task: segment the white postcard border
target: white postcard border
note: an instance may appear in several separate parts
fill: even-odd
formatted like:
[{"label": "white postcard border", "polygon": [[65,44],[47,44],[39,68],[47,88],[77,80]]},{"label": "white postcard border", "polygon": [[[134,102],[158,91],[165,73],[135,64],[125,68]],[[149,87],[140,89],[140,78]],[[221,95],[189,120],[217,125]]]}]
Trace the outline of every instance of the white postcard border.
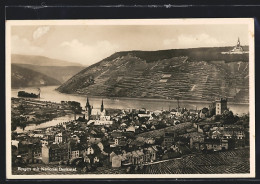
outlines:
[{"label": "white postcard border", "polygon": [[[254,178],[255,176],[255,67],[254,24],[254,18],[202,18],[200,19],[134,19],[114,20],[110,19],[106,20],[56,20],[6,20],[6,63],[5,67],[6,71],[6,175],[7,179],[97,179],[114,178],[118,179],[137,178]],[[250,174],[117,174],[81,174],[73,175],[75,174],[67,175],[12,175],[11,155],[11,30],[12,26],[33,25],[191,25],[193,24],[230,24],[228,25],[237,24],[247,24],[249,32],[248,36],[249,38],[249,95],[250,129]]]}]

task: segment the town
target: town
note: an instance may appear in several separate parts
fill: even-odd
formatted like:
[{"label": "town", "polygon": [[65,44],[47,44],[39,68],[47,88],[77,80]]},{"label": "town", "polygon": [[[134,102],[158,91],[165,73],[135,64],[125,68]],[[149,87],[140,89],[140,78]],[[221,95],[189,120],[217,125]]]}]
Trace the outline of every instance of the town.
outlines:
[{"label": "town", "polygon": [[[37,115],[37,109],[41,109],[42,113],[49,115],[43,110],[48,106],[50,114],[61,116],[70,113],[75,115],[75,119],[67,122],[61,122],[54,126],[18,133],[12,127],[12,155],[13,173],[20,174],[24,174],[24,172],[17,171],[17,167],[37,166],[42,167],[48,166],[49,167],[76,167],[78,173],[93,173],[106,174],[135,173],[151,174],[166,173],[210,173],[210,168],[214,174],[218,172],[212,168],[217,164],[214,161],[218,158],[218,164],[225,167],[229,160],[223,160],[243,155],[244,159],[242,169],[238,162],[237,166],[240,172],[249,172],[249,114],[235,115],[228,109],[228,100],[225,98],[218,98],[207,107],[200,109],[188,109],[178,106],[173,109],[151,111],[145,108],[135,109],[112,109],[106,108],[102,99],[98,108],[91,105],[91,99],[86,98],[86,104],[83,110],[78,102],[62,101],[61,103],[43,102],[35,100],[28,100],[21,98],[12,98],[12,114],[19,110],[20,116],[25,118],[19,121],[28,121],[31,119],[45,121],[44,117]],[[195,164],[190,162],[193,157],[201,159],[201,163],[196,165],[211,166],[207,169],[203,170],[190,168],[190,170],[184,170],[179,168],[188,167],[188,162],[195,168]],[[165,171],[155,171],[158,163],[165,164]],[[175,162],[175,169],[168,168],[167,164]],[[219,173],[225,173],[223,168]],[[226,172],[238,172],[230,170]],[[203,160],[209,158],[209,160]]]}]

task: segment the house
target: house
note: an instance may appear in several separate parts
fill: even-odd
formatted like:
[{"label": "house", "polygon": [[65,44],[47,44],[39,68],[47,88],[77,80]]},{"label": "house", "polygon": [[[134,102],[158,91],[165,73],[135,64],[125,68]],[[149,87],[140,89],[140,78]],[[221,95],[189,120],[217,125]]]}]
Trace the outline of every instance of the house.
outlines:
[{"label": "house", "polygon": [[93,160],[94,163],[98,163],[99,161],[99,159],[96,155]]},{"label": "house", "polygon": [[77,142],[69,142],[69,155],[70,153],[69,158],[72,159],[78,158],[80,157],[80,153],[82,149],[83,150],[84,149],[80,146],[82,145],[77,144]]},{"label": "house", "polygon": [[19,141],[15,140],[11,140],[11,145],[16,146],[18,148]]},{"label": "house", "polygon": [[42,159],[43,163],[47,164],[51,162],[57,161],[68,160],[70,155],[69,149],[69,145],[66,143],[62,144],[62,143],[58,144],[44,145],[42,147]]},{"label": "house", "polygon": [[127,127],[125,131],[128,132],[135,132],[135,127],[133,126],[129,126],[128,129]]},{"label": "house", "polygon": [[87,156],[85,156],[83,161],[87,163],[90,163],[91,161],[89,157]]},{"label": "house", "polygon": [[158,115],[162,114],[162,110],[155,110],[157,111],[153,111],[153,112],[155,116],[160,116]]},{"label": "house", "polygon": [[61,132],[55,135],[55,141],[53,141],[57,144],[63,143],[66,142],[67,138],[67,134],[66,136],[63,132]]},{"label": "house", "polygon": [[121,124],[120,125],[121,128],[126,128],[127,126],[127,124],[125,123],[123,123]]},{"label": "house", "polygon": [[114,144],[111,144],[110,147],[120,146],[123,147],[127,145],[127,138],[125,137],[116,137],[118,138],[114,138]]},{"label": "house", "polygon": [[72,150],[71,153],[70,159],[71,157],[71,159],[78,158],[79,158],[79,154],[80,152],[77,148],[76,150]]},{"label": "house", "polygon": [[47,145],[49,144],[48,140],[41,140],[42,146]]},{"label": "house", "polygon": [[203,151],[204,150],[210,151],[214,151],[227,150],[229,149],[229,145],[228,140],[216,138],[216,139],[209,138],[207,139],[199,139],[199,141],[193,141],[193,148],[195,148],[195,149]]},{"label": "house", "polygon": [[113,131],[111,134],[111,138],[115,138],[122,137],[123,133],[122,131]]},{"label": "house", "polygon": [[167,147],[170,147],[174,142],[175,133],[171,131],[165,131],[164,136],[164,138],[163,145]]},{"label": "house", "polygon": [[245,134],[244,127],[241,125],[225,125],[224,128],[224,132],[227,134],[229,134],[233,136],[234,138],[239,139],[243,139],[245,138]]},{"label": "house", "polygon": [[88,125],[94,124],[92,125],[96,126],[111,126],[113,123],[113,121],[107,120],[89,120],[87,124]]},{"label": "house", "polygon": [[121,167],[122,157],[117,155],[116,155],[112,157],[112,167],[115,168]]},{"label": "house", "polygon": [[130,162],[134,165],[138,165],[143,164],[144,160],[144,154],[143,150],[139,150],[135,151],[132,151],[131,153]]},{"label": "house", "polygon": [[195,137],[191,137],[190,140],[190,147],[191,149],[194,148],[198,150],[200,149],[200,143],[201,145],[204,141],[204,137],[202,136],[193,136]]},{"label": "house", "polygon": [[197,132],[203,133],[204,131],[204,126],[207,126],[212,127],[216,126],[220,124],[220,122],[212,122],[203,121],[199,122],[193,123],[193,125],[197,130]]},{"label": "house", "polygon": [[156,128],[153,124],[150,129],[153,130],[157,129]]},{"label": "house", "polygon": [[97,144],[101,142],[101,138],[93,137],[89,137],[88,143],[89,142],[91,144]]},{"label": "house", "polygon": [[220,130],[215,130],[211,132],[211,135],[212,139],[221,139],[219,138],[223,137],[223,135]]},{"label": "house", "polygon": [[189,110],[190,114],[191,115],[198,115],[198,110],[191,109]]},{"label": "house", "polygon": [[150,120],[154,119],[153,118],[151,114],[138,114],[138,117],[141,118],[146,118]]},{"label": "house", "polygon": [[180,150],[178,146],[176,145],[178,144],[173,144],[171,147],[171,149],[175,152],[179,152]]},{"label": "house", "polygon": [[28,156],[27,158],[32,162],[36,161],[36,160],[41,158],[42,156],[41,148],[41,144],[35,143],[33,144],[29,144],[28,147]]},{"label": "house", "polygon": [[99,142],[97,145],[101,151],[101,153],[104,149],[104,144],[103,146],[102,142]]},{"label": "house", "polygon": [[146,144],[154,144],[155,142],[156,141],[152,138],[147,138],[145,141]]},{"label": "house", "polygon": [[222,150],[221,144],[221,140],[219,139],[205,139],[203,144],[201,144],[201,150],[205,150],[203,149],[208,150],[218,151]]},{"label": "house", "polygon": [[222,151],[223,149],[228,150],[229,149],[228,142],[228,140],[223,140],[222,138],[221,143]]},{"label": "house", "polygon": [[100,120],[103,121],[110,121],[111,120],[111,116],[100,116]]},{"label": "house", "polygon": [[158,148],[157,150],[156,146],[152,146],[148,148],[147,151],[149,153],[151,161],[155,161],[156,159],[156,155],[158,151]]},{"label": "house", "polygon": [[245,132],[243,126],[239,125],[225,125],[222,127],[214,127],[210,128],[210,134],[212,138],[218,138],[229,139],[233,138],[235,139],[239,139],[241,140],[245,138]]},{"label": "house", "polygon": [[91,146],[87,146],[89,147],[86,149],[86,155],[93,155],[94,154],[94,150]]},{"label": "house", "polygon": [[111,152],[110,155],[110,162],[112,162],[112,158],[115,156],[117,156],[117,154],[113,152]]},{"label": "house", "polygon": [[71,136],[71,139],[79,143],[80,143],[80,137],[79,139],[78,135],[75,135],[75,134]]}]

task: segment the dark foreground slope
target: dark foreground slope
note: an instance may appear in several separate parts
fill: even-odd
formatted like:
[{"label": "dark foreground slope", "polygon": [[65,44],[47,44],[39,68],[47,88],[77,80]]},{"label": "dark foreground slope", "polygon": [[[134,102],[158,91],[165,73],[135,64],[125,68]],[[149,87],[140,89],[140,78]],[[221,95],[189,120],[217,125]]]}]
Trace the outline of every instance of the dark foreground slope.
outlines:
[{"label": "dark foreground slope", "polygon": [[118,52],[103,60],[83,70],[69,80],[58,88],[59,92],[81,94],[97,96],[118,97],[136,97],[153,98],[174,99],[179,98],[185,100],[212,100],[216,97],[225,96],[229,98],[229,101],[240,102],[248,102],[249,79],[248,60],[248,54],[222,55],[221,52],[230,50],[231,48],[226,47],[222,48],[207,48],[185,49],[174,50],[152,51],[140,51]]},{"label": "dark foreground slope", "polygon": [[41,73],[25,68],[19,66],[15,64],[12,64],[11,67],[11,86],[12,88],[27,87],[45,86],[56,85],[60,85],[61,83],[57,80],[47,76]]}]

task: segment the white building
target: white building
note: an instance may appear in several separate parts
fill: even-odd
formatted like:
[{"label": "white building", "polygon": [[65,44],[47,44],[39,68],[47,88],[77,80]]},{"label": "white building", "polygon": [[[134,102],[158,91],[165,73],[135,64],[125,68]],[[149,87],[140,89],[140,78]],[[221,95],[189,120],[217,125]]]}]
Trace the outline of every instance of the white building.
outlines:
[{"label": "white building", "polygon": [[89,120],[87,124],[88,125],[92,124],[93,122],[93,125],[97,126],[101,126],[104,125],[102,126],[108,125],[112,125],[113,123],[113,121],[108,121],[104,120],[106,121],[98,120]]}]

